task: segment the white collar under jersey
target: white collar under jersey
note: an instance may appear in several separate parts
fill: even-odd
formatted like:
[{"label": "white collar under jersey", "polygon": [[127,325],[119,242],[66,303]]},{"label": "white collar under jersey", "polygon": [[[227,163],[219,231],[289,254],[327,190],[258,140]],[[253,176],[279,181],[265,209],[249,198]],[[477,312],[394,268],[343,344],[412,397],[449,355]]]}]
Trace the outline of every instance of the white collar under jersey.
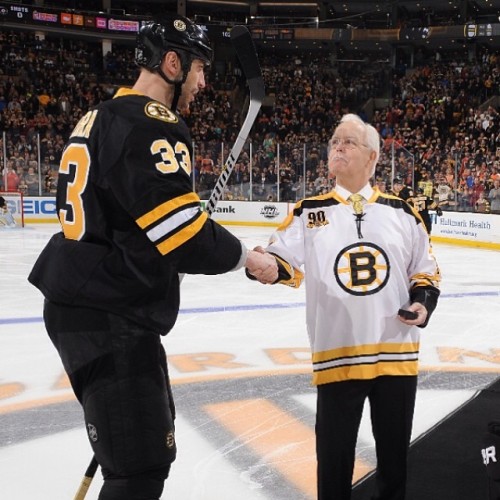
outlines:
[{"label": "white collar under jersey", "polygon": [[[363,196],[365,200],[370,200],[373,195],[374,191],[370,184],[368,183],[357,193]],[[343,187],[339,185],[338,184],[335,188],[335,192],[344,199],[347,200],[351,194],[355,194],[356,193],[352,193]]]}]

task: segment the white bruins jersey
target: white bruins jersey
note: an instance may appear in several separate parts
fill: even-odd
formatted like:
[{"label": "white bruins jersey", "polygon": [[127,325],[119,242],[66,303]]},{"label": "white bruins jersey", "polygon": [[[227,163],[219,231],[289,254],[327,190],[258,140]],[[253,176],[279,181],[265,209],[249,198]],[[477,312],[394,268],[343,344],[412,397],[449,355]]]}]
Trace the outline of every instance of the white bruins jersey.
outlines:
[{"label": "white bruins jersey", "polygon": [[266,250],[276,255],[281,267],[279,282],[297,288],[304,278],[306,289],[306,318],[313,359],[313,384],[321,384],[352,379],[370,379],[384,375],[417,375],[420,329],[403,324],[397,317],[398,309],[410,305],[410,291],[422,286],[438,295],[439,270],[431,249],[428,235],[420,217],[406,202],[394,196],[383,194],[376,189],[365,205],[358,228],[352,206],[336,192],[303,200],[296,204],[293,211],[273,235]]}]

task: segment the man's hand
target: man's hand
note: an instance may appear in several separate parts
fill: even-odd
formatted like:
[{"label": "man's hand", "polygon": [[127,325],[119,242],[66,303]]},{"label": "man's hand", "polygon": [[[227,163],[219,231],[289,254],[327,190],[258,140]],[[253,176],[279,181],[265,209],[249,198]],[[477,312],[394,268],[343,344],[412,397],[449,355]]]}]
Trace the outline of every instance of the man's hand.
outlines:
[{"label": "man's hand", "polygon": [[275,257],[270,254],[265,252],[262,247],[257,247],[253,250],[248,251],[245,266],[249,274],[255,277],[260,282],[264,284],[270,284],[275,282],[278,278],[278,266]]},{"label": "man's hand", "polygon": [[418,315],[416,319],[411,320],[409,319],[405,319],[399,315],[398,318],[401,322],[411,326],[417,325],[416,326],[423,324],[426,321],[428,312],[426,308],[423,304],[417,302],[413,302],[407,309],[414,312]]}]

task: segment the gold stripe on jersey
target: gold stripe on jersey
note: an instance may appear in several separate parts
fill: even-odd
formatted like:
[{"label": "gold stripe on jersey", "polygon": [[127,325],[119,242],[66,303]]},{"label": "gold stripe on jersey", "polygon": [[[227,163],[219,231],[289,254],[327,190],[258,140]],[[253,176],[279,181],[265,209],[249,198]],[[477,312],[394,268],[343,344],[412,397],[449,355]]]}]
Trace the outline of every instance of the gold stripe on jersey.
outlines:
[{"label": "gold stripe on jersey", "polygon": [[431,275],[432,274],[428,274],[418,273],[416,274],[411,276],[411,281],[421,282],[422,284],[434,286],[434,282],[438,282],[441,281],[441,276],[439,272],[439,268],[437,268],[438,272],[435,273]]},{"label": "gold stripe on jersey", "polygon": [[294,218],[294,213],[292,212],[290,212],[281,224],[277,227],[277,231],[281,231],[284,230],[290,225]]},{"label": "gold stripe on jersey", "polygon": [[157,248],[162,255],[165,255],[177,248],[197,234],[209,216],[199,209],[200,199],[195,193],[187,193],[159,205],[151,211],[136,219],[136,222],[140,228],[145,230],[148,237],[152,242],[156,244]]},{"label": "gold stripe on jersey", "polygon": [[271,254],[276,258],[278,265],[278,274],[279,280],[275,283],[286,285],[295,288],[299,287],[305,275],[298,269],[294,268],[287,262],[275,254]]},{"label": "gold stripe on jersey", "polygon": [[[150,101],[145,105],[144,110],[146,116],[164,121],[168,123],[178,123],[178,117],[167,107],[163,104],[158,101]],[[125,96],[135,95],[142,96],[146,95],[134,89],[122,87],[115,94],[113,98],[117,98]]]},{"label": "gold stripe on jersey", "polygon": [[402,344],[392,343],[383,344],[372,344],[340,348],[313,354],[313,383],[316,385],[347,380],[360,379],[371,379],[385,375],[418,375],[418,365],[419,343],[406,343]]},{"label": "gold stripe on jersey", "polygon": [[136,95],[141,96],[145,96],[145,94],[137,90],[130,88],[124,87],[120,87],[117,91],[113,97],[113,99],[114,99],[125,96]]},{"label": "gold stripe on jersey", "polygon": [[413,342],[403,343],[399,343],[380,343],[356,345],[356,346],[341,347],[325,351],[316,352],[313,356],[313,363],[320,363],[332,360],[333,359],[346,357],[371,355],[380,352],[395,354],[403,352],[418,352],[418,344]]},{"label": "gold stripe on jersey", "polygon": [[188,225],[183,228],[172,236],[157,245],[158,249],[163,256],[174,250],[196,235],[202,228],[208,218],[208,214],[205,212],[199,212],[199,217]]},{"label": "gold stripe on jersey", "polygon": [[150,226],[174,211],[177,210],[183,206],[190,206],[194,203],[200,203],[199,197],[194,193],[187,193],[187,194],[177,197],[158,206],[151,211],[136,219],[136,223],[143,229],[144,229]]},{"label": "gold stripe on jersey", "polygon": [[312,382],[314,385],[318,385],[349,380],[370,380],[382,376],[418,376],[418,360],[412,360],[386,361],[379,360],[371,364],[362,364],[346,366],[326,370],[319,372],[315,370],[313,373]]},{"label": "gold stripe on jersey", "polygon": [[414,289],[420,287],[429,287],[429,286],[437,288],[441,279],[438,275],[434,275],[431,280],[431,278],[430,277],[418,279],[412,278],[412,287],[410,288]]}]

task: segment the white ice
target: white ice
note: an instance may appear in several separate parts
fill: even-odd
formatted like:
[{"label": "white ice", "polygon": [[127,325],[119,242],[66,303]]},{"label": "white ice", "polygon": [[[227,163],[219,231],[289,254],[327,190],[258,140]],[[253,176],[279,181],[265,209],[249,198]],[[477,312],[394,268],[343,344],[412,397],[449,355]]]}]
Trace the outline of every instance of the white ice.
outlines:
[{"label": "white ice", "polygon": [[[304,290],[259,285],[247,279],[241,271],[220,276],[186,276],[182,284],[181,314],[173,331],[164,339],[178,413],[176,431],[178,454],[162,498],[185,500],[216,500],[237,498],[243,500],[314,499],[312,438],[314,431],[315,394],[309,379],[310,369],[304,319]],[[78,409],[64,378],[61,363],[43,328],[41,294],[25,280],[36,258],[57,225],[33,225],[24,229],[0,230],[0,498],[8,500],[67,500],[73,497],[92,455]],[[500,372],[500,339],[497,332],[500,316],[500,255],[497,251],[434,244],[434,251],[443,275],[442,298],[429,326],[423,332],[421,347],[421,372],[413,436],[418,437],[496,378]],[[362,418],[357,454],[365,472],[375,465],[369,418]],[[266,242],[273,228],[229,227],[249,248]],[[97,499],[101,479],[97,473],[86,499]],[[251,409],[253,403],[272,412],[256,418]],[[291,429],[288,440],[283,433],[283,427]]]}]

